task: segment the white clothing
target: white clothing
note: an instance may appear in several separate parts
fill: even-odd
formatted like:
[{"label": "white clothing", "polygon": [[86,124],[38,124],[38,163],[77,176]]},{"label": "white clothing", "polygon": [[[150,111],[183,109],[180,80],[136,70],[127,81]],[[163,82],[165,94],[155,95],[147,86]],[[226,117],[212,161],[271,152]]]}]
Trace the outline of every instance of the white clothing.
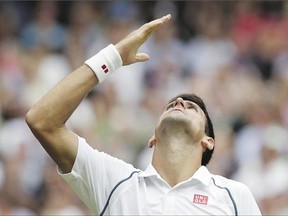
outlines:
[{"label": "white clothing", "polygon": [[87,144],[85,140],[79,137],[78,151],[74,165],[71,172],[66,174],[58,173],[62,176],[94,214],[107,215],[211,215],[261,215],[260,211],[249,189],[244,185],[238,182],[219,176],[211,174],[205,166],[201,166],[189,180],[182,182],[171,188],[160,176],[150,163],[145,171],[138,170],[131,165],[124,162],[105,153],[95,150]]}]

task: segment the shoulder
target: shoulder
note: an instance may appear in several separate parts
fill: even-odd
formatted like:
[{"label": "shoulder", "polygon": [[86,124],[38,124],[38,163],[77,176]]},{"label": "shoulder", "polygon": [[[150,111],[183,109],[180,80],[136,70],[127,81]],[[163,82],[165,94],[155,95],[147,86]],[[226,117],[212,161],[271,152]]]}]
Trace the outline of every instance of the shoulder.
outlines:
[{"label": "shoulder", "polygon": [[236,214],[237,213],[240,215],[261,215],[261,213],[257,204],[250,190],[246,185],[242,183],[222,176],[216,175],[211,175],[211,180],[213,185],[219,188],[226,190],[229,196],[233,203]]},{"label": "shoulder", "polygon": [[238,206],[244,206],[243,208],[248,205],[249,205],[253,210],[255,206],[256,210],[258,208],[253,195],[250,189],[244,184],[240,182],[220,176],[216,175],[212,175],[212,181],[215,186],[222,189],[226,190],[230,197],[232,197],[236,202]]},{"label": "shoulder", "polygon": [[222,189],[226,190],[230,197],[233,197],[237,203],[242,202],[240,203],[245,203],[253,200],[254,203],[254,198],[249,188],[244,184],[238,181],[233,180],[222,176],[216,175],[212,175],[212,184],[217,187]]},{"label": "shoulder", "polygon": [[218,175],[212,175],[212,179],[213,183],[215,186],[225,188],[225,187],[235,192],[237,191],[240,192],[250,192],[249,188],[244,184],[240,182]]}]

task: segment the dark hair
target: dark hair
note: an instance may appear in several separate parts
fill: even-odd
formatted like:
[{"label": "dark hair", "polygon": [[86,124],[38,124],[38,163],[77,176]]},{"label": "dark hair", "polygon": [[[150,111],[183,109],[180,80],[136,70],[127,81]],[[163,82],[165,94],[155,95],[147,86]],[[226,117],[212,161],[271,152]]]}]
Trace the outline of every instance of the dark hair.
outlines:
[{"label": "dark hair", "polygon": [[[184,100],[192,101],[193,102],[197,104],[203,111],[206,117],[205,132],[206,135],[215,139],[215,136],[212,122],[210,118],[205,105],[202,99],[196,95],[194,94],[181,94],[171,99],[169,103],[176,100],[179,96],[180,97]],[[202,157],[201,165],[202,165],[206,166],[209,162],[211,158],[214,151],[214,147],[212,150],[209,150],[208,148],[203,152]]]}]

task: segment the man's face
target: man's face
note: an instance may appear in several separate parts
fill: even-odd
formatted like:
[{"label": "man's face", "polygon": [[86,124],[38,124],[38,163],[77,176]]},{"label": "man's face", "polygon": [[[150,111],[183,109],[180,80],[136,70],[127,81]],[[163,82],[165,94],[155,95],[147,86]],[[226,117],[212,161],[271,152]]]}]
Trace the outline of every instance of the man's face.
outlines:
[{"label": "man's face", "polygon": [[166,106],[162,114],[159,119],[156,130],[167,129],[168,127],[178,129],[182,128],[189,134],[190,134],[194,141],[199,141],[205,134],[205,129],[206,117],[202,109],[195,103],[191,101],[184,100],[180,97],[173,101]]}]

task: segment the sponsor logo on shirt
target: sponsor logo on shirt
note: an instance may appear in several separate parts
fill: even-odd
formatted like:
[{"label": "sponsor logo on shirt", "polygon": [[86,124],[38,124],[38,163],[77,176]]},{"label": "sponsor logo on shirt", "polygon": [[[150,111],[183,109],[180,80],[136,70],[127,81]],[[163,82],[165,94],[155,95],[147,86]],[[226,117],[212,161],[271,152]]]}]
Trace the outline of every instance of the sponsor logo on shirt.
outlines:
[{"label": "sponsor logo on shirt", "polygon": [[202,204],[203,205],[207,205],[208,201],[208,196],[198,194],[194,194],[193,203]]}]

